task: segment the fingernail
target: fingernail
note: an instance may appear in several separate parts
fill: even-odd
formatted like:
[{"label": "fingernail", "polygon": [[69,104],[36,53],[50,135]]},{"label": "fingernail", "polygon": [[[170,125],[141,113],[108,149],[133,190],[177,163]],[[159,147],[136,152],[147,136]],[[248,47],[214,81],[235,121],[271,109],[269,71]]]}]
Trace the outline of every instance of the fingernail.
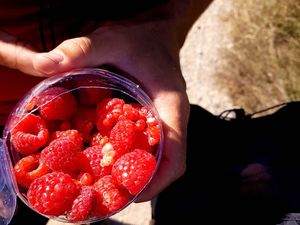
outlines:
[{"label": "fingernail", "polygon": [[60,65],[58,64],[64,60],[64,59],[63,55],[53,51],[51,52],[38,54],[37,59],[36,57],[37,62],[35,65],[36,69],[43,73],[47,74],[51,74],[57,71],[57,66]]}]

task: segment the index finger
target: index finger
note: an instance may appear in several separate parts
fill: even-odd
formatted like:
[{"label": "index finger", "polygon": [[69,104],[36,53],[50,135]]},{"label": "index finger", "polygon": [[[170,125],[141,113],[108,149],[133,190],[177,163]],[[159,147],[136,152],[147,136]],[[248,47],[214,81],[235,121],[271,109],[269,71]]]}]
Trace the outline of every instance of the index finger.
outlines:
[{"label": "index finger", "polygon": [[0,65],[19,70],[27,74],[38,76],[42,76],[42,74],[36,71],[33,66],[33,61],[31,60],[35,57],[37,53],[31,45],[27,42],[21,40],[17,37],[11,35],[4,32],[0,31]]}]

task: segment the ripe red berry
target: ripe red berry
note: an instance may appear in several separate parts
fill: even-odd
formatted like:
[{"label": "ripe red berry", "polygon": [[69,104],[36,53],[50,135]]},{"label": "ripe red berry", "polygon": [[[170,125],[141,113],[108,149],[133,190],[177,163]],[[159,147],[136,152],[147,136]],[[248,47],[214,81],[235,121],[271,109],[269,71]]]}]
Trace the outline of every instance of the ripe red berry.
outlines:
[{"label": "ripe red berry", "polygon": [[[102,164],[101,163],[102,158],[103,160],[103,155],[101,151],[103,149],[99,146],[91,146],[93,147],[89,147],[83,151],[83,153],[86,158],[87,163],[86,164],[84,168],[87,172],[91,172],[95,179],[98,179],[108,174],[110,174],[111,170],[111,165],[105,166]],[[83,162],[84,160],[85,159],[80,160]]]},{"label": "ripe red berry", "polygon": [[40,117],[32,114],[27,114],[23,119],[18,122],[11,132],[11,141],[15,149],[19,152],[25,155],[28,155],[38,151],[41,147],[45,146],[49,139],[49,133],[45,123]]},{"label": "ripe red berry", "polygon": [[115,179],[110,174],[99,179],[93,186],[93,187],[96,192],[97,200],[97,204],[101,206],[100,208],[104,206],[107,210],[107,213],[111,213],[115,212],[120,209],[128,203],[132,197],[128,192],[128,191],[119,185]]},{"label": "ripe red berry", "polygon": [[50,136],[50,140],[52,141],[56,139],[63,138],[70,138],[74,143],[77,147],[78,152],[79,151],[82,151],[84,147],[83,144],[83,140],[81,135],[77,130],[71,129],[72,130],[58,131],[53,132]]},{"label": "ripe red berry", "polygon": [[77,170],[79,165],[78,151],[78,147],[72,139],[68,138],[62,138],[64,137],[53,140],[45,149],[42,150],[41,155],[41,161],[47,165],[52,171],[60,171],[71,174]]},{"label": "ripe red berry", "polygon": [[79,180],[79,184],[82,186],[86,186],[90,185],[94,182],[94,178],[93,177],[90,173],[86,172],[83,172],[79,173],[79,174],[77,179]]},{"label": "ripe red berry", "polygon": [[148,142],[150,146],[153,146],[159,143],[160,139],[160,127],[157,125],[153,126],[151,126],[147,127],[146,132],[148,135]]},{"label": "ripe red berry", "polygon": [[42,117],[47,120],[64,120],[69,118],[76,112],[77,108],[77,102],[74,96],[70,93],[69,93],[67,89],[60,87],[54,87],[44,90],[38,97],[38,101],[39,111]]},{"label": "ripe red berry", "polygon": [[78,89],[79,103],[82,105],[95,105],[99,103],[103,98],[106,98],[111,97],[112,93],[112,90],[102,88],[96,87],[98,88],[93,87],[93,83],[92,83],[87,80],[85,80],[77,82],[77,87],[81,87],[82,88]]},{"label": "ripe red berry", "polygon": [[33,154],[25,157],[21,159],[15,164],[14,168],[14,172],[18,184],[25,188],[28,188],[33,181],[49,172],[49,168],[43,163],[40,162],[40,155],[39,153],[37,154]]},{"label": "ripe red berry", "polygon": [[69,212],[67,217],[69,221],[73,222],[77,222],[87,220],[93,208],[94,203],[96,199],[96,193],[92,187],[90,186],[83,186],[80,194],[73,202],[71,211]]},{"label": "ripe red berry", "polygon": [[136,131],[135,138],[132,148],[133,149],[141,149],[151,153],[153,151],[153,147],[151,146],[150,145],[148,141],[148,137],[149,137],[147,132],[143,131],[144,132],[138,131]]},{"label": "ripe red berry", "polygon": [[88,107],[80,107],[72,118],[72,127],[77,130],[81,133],[84,142],[89,143],[92,137],[92,132],[96,126],[96,111],[94,108]]},{"label": "ripe red berry", "polygon": [[139,111],[141,107],[140,105],[133,103],[129,103],[131,104],[124,104],[123,107],[123,112],[121,116],[120,114],[119,120],[125,120],[123,119],[134,121],[136,121],[140,119],[140,116]]},{"label": "ripe red berry", "polygon": [[105,98],[97,105],[97,109],[96,110],[98,119],[97,124],[98,131],[103,135],[108,135],[108,134],[110,130],[115,124],[123,112],[123,107],[125,103],[124,100],[117,98]]},{"label": "ripe red berry", "polygon": [[102,147],[109,142],[109,138],[106,136],[102,136],[100,132],[98,132],[94,134],[90,143],[90,146],[94,146],[96,145]]},{"label": "ripe red berry", "polygon": [[65,174],[61,172],[52,172],[34,180],[31,184],[27,193],[28,201],[32,208],[43,214],[57,216],[61,215],[70,210],[72,206],[74,199],[78,196],[79,192],[79,187],[68,174]]},{"label": "ripe red berry", "polygon": [[143,150],[136,149],[131,152],[125,154],[118,159],[113,166],[112,170],[112,174],[116,179],[118,183],[124,187],[133,195],[138,194],[145,186],[149,181],[153,174],[156,167],[156,161],[155,157],[151,154]]},{"label": "ripe red berry", "polygon": [[109,141],[112,145],[116,155],[115,160],[121,156],[122,155],[130,151],[134,142],[135,138],[135,123],[129,120],[121,120],[116,123],[116,124],[112,129],[110,133],[109,140]]}]

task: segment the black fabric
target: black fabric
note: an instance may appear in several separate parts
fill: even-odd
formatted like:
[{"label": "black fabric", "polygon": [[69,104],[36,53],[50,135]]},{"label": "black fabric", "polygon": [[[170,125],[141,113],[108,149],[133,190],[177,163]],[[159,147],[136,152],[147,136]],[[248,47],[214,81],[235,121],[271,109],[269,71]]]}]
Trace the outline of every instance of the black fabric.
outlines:
[{"label": "black fabric", "polygon": [[[187,169],[185,175],[159,195],[154,213],[155,225],[170,224],[237,224],[241,225],[248,224],[278,224],[287,212],[300,212],[300,161],[298,156],[299,146],[300,102],[292,102],[270,115],[253,119],[248,117],[228,121],[215,116],[198,106],[192,105],[188,133]],[[261,180],[246,182],[240,173],[251,164],[263,165],[267,169],[270,179],[264,182],[268,189],[263,191],[259,190],[262,184]]]},{"label": "black fabric", "polygon": [[49,0],[43,2],[51,2],[51,4],[55,13],[55,16],[74,16],[78,17],[82,19],[91,19],[101,21],[127,19],[137,14],[141,13],[167,1],[168,0],[135,0],[127,1],[117,0],[105,1],[85,0],[84,2],[80,1],[76,1],[66,0],[62,1],[58,0]]}]

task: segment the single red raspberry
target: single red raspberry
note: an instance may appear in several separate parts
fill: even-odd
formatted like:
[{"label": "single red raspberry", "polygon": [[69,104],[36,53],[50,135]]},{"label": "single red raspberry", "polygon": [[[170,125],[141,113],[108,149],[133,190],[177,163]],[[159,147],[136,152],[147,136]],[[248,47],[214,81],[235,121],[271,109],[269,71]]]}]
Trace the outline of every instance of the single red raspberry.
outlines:
[{"label": "single red raspberry", "polygon": [[78,147],[72,139],[68,138],[65,138],[61,137],[63,138],[56,139],[51,142],[50,143],[46,148],[42,150],[41,155],[41,161],[47,165],[51,170],[56,171],[60,171],[71,174],[76,171],[78,170],[79,163],[78,152]]},{"label": "single red raspberry", "polygon": [[136,130],[139,131],[144,131],[146,127],[146,121],[144,119],[140,119],[135,122]]},{"label": "single red raspberry", "polygon": [[84,142],[89,143],[91,139],[93,129],[96,128],[96,112],[94,108],[88,107],[80,107],[75,114],[72,119],[72,126],[73,128],[78,130],[81,134]]},{"label": "single red raspberry", "polygon": [[112,95],[112,90],[96,87],[96,85],[92,83],[87,80],[85,80],[77,82],[77,87],[81,87],[78,89],[79,103],[82,105],[95,105],[99,103],[102,99],[111,97]]},{"label": "single red raspberry", "polygon": [[62,131],[70,130],[72,126],[70,121],[69,120],[65,120],[61,122],[59,126],[59,129]]},{"label": "single red raspberry", "polygon": [[123,107],[125,103],[124,100],[117,98],[104,98],[97,106],[97,115],[98,119],[97,124],[98,131],[103,135],[108,135],[108,134],[110,130],[115,124],[123,112]]},{"label": "single red raspberry", "polygon": [[11,141],[15,149],[19,152],[25,155],[28,155],[33,153],[37,151],[42,147],[45,146],[49,139],[49,133],[45,123],[43,119],[42,119],[38,116],[32,114],[28,114],[28,115],[18,122],[11,132]]},{"label": "single red raspberry", "polygon": [[155,157],[151,154],[143,150],[136,149],[131,152],[125,154],[118,159],[113,166],[112,171],[112,175],[115,177],[119,184],[126,188],[132,195],[138,194],[145,186],[149,181],[153,174],[156,167],[156,161]]},{"label": "single red raspberry", "polygon": [[154,125],[156,126],[151,126],[147,127],[146,132],[148,135],[148,142],[150,146],[153,146],[159,143],[160,139],[160,129],[159,125]]},{"label": "single red raspberry", "polygon": [[105,144],[109,142],[109,138],[106,136],[102,136],[100,132],[98,132],[94,134],[90,143],[90,146],[94,146],[96,145],[101,147],[102,148]]},{"label": "single red raspberry", "polygon": [[71,122],[68,120],[60,121],[62,120],[45,120],[45,122],[49,131],[49,133],[52,133],[56,131],[63,131],[71,129]]},{"label": "single red raspberry", "polygon": [[[105,175],[110,174],[111,170],[111,166],[102,166],[101,161],[103,159],[103,155],[101,151],[103,149],[99,146],[91,146],[93,147],[89,147],[83,151],[83,153],[87,159],[89,168],[84,168],[88,173],[90,170],[95,179],[99,179],[99,178],[104,176]],[[82,161],[84,161],[83,158]]]},{"label": "single red raspberry", "polygon": [[110,133],[109,140],[109,141],[112,145],[116,155],[115,160],[121,156],[122,155],[130,151],[134,142],[135,138],[135,123],[129,120],[121,120],[116,123],[116,124],[112,129]]},{"label": "single red raspberry", "polygon": [[93,187],[96,192],[97,196],[97,204],[99,204],[103,207],[104,206],[106,207],[108,211],[107,213],[113,213],[125,206],[132,198],[132,197],[128,192],[128,191],[119,185],[115,179],[115,178],[110,175],[108,175],[101,178],[95,183],[94,183]]},{"label": "single red raspberry", "polygon": [[90,185],[94,182],[94,178],[93,177],[90,173],[84,172],[80,172],[77,179],[79,180],[79,184],[82,186],[86,186]]},{"label": "single red raspberry", "polygon": [[38,100],[38,96],[37,98],[36,96],[32,98],[25,106],[26,111],[30,111],[34,109],[36,107]]},{"label": "single red raspberry", "polygon": [[139,109],[140,118],[144,119],[147,123],[149,126],[156,125],[157,125],[157,121],[150,108],[145,106]]},{"label": "single red raspberry", "polygon": [[77,102],[74,96],[70,93],[69,93],[67,89],[60,87],[54,87],[44,90],[38,97],[38,101],[39,111],[42,117],[47,120],[64,120],[69,118],[76,112],[77,108]]},{"label": "single red raspberry", "polygon": [[69,221],[73,222],[77,222],[87,220],[93,208],[94,203],[96,199],[96,193],[94,189],[90,186],[83,186],[80,194],[74,201],[72,205],[72,208],[67,217]]},{"label": "single red raspberry", "polygon": [[149,107],[142,107],[139,112],[142,119],[143,118],[146,122],[147,126],[146,128],[146,132],[148,136],[148,142],[150,146],[153,146],[159,143],[160,139],[160,129],[158,121],[156,117],[155,117]]},{"label": "single red raspberry", "polygon": [[145,132],[139,131],[137,131],[135,135],[135,139],[133,145],[132,144],[132,149],[141,149],[151,153],[153,151],[153,147],[151,146],[150,145],[148,141],[148,133],[144,131]]},{"label": "single red raspberry", "polygon": [[18,184],[25,188],[28,188],[33,181],[34,180],[44,175],[50,171],[48,167],[43,163],[39,162],[40,157],[40,153],[36,154],[29,155],[21,159],[15,164],[14,168],[14,172]]},{"label": "single red raspberry", "polygon": [[77,151],[82,151],[84,147],[83,144],[83,140],[81,135],[77,130],[71,129],[72,130],[60,131],[56,131],[50,135],[50,140],[52,141],[56,139],[63,138],[70,138],[74,143],[77,147]]},{"label": "single red raspberry", "polygon": [[28,201],[32,208],[43,214],[57,216],[61,215],[70,210],[72,206],[73,202],[78,195],[80,190],[78,185],[74,182],[70,175],[59,172],[52,172],[34,180],[31,184],[29,188],[27,193]]},{"label": "single red raspberry", "polygon": [[123,111],[122,115],[119,116],[119,120],[125,120],[123,119],[134,121],[136,121],[140,119],[140,116],[139,111],[141,107],[139,104],[135,103],[130,103],[128,104],[124,104],[123,107]]}]

